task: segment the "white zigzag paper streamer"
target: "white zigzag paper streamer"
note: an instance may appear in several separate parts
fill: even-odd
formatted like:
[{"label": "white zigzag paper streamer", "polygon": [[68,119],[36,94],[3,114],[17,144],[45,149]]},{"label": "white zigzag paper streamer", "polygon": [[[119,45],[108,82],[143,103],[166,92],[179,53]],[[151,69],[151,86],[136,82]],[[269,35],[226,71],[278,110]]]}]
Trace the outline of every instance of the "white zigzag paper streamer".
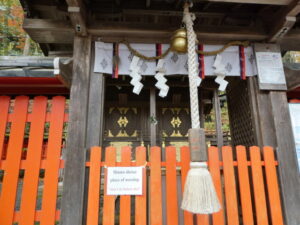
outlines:
[{"label": "white zigzag paper streamer", "polygon": [[132,79],[130,82],[131,85],[133,85],[133,93],[137,94],[138,96],[141,91],[143,87],[143,84],[140,82],[142,78],[139,71],[140,71],[140,66],[138,65],[140,58],[136,56],[134,56],[131,62],[130,67],[130,74],[129,74]]},{"label": "white zigzag paper streamer", "polygon": [[202,81],[202,80],[203,79],[198,76],[196,76],[195,79],[195,81],[197,85],[197,87],[199,87]]},{"label": "white zigzag paper streamer", "polygon": [[166,86],[167,79],[164,77],[165,73],[165,69],[164,67],[165,63],[164,59],[159,59],[158,63],[157,64],[156,69],[157,73],[156,73],[155,77],[157,81],[158,82],[154,85],[160,90],[159,95],[159,96],[163,98],[166,97],[169,90],[169,86],[167,84]]},{"label": "white zigzag paper streamer", "polygon": [[219,84],[219,86],[218,90],[223,91],[225,91],[226,88],[228,84],[229,83],[225,80],[224,80],[226,73],[225,65],[223,64],[222,63],[222,56],[218,54],[216,57],[215,61],[213,65],[214,70],[214,74],[217,75],[215,82]]}]

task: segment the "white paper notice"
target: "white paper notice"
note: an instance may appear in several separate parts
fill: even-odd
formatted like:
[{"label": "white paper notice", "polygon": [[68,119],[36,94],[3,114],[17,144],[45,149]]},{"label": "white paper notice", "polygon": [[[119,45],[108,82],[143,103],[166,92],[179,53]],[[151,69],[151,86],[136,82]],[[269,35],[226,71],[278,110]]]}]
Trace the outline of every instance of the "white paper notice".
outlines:
[{"label": "white paper notice", "polygon": [[142,195],[143,185],[143,167],[108,167],[107,170],[107,185],[106,194],[109,195]]},{"label": "white paper notice", "polygon": [[299,170],[300,168],[300,103],[289,103],[289,110],[290,112],[292,125],[294,136],[296,147],[296,152],[298,160]]},{"label": "white paper notice", "polygon": [[256,55],[256,59],[258,70],[258,72],[260,83],[269,84],[286,84],[283,66],[281,55],[281,53],[271,52],[257,52]]}]

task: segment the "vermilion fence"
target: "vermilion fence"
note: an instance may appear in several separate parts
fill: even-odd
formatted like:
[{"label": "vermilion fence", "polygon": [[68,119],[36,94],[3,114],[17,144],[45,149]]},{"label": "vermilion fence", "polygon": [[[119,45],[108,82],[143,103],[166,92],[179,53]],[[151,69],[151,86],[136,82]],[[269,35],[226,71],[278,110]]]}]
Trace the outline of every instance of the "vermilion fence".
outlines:
[{"label": "vermilion fence", "polygon": [[38,221],[42,224],[49,224],[53,225],[59,217],[59,212],[57,209],[57,194],[59,169],[63,166],[61,158],[61,154],[63,135],[63,127],[68,118],[65,112],[66,104],[66,98],[59,96],[49,99],[43,96],[39,96],[32,99],[26,96],[19,96],[14,99],[4,96],[0,96],[0,164],[1,174],[0,219],[0,225],[10,225],[16,223],[20,225],[33,225],[34,221]]},{"label": "vermilion fence", "polygon": [[[215,147],[210,147],[208,151],[209,155],[208,163],[222,207],[221,211],[212,215],[197,215],[194,221],[192,214],[179,210],[183,190],[183,186],[189,167],[190,157],[188,147],[181,147],[180,152],[180,161],[176,161],[176,149],[172,147],[161,148],[153,146],[149,151],[144,146],[133,149],[129,147],[124,147],[121,152],[121,162],[116,162],[116,150],[112,147],[105,149],[105,159],[101,159],[101,147],[93,147],[90,152],[90,161],[85,164],[89,168],[88,203],[86,210],[88,225],[103,224],[107,225],[120,224],[134,224],[139,225],[148,224],[157,225],[161,224],[174,225],[179,224],[190,225],[194,224],[203,225],[237,225],[241,224],[248,225],[282,225],[283,222],[276,168],[278,165],[272,148],[268,147],[261,149],[254,147],[247,149],[243,146],[231,147],[226,146],[219,150]],[[32,100],[25,96],[19,96],[12,100],[8,97],[1,95],[0,100],[0,200],[0,225],[20,224],[25,225],[37,224],[46,225],[53,225],[59,221],[59,206],[60,192],[58,194],[59,170],[63,168],[63,161],[60,156],[63,144],[64,125],[68,118],[66,111],[66,98],[58,96],[51,99],[41,96],[36,97]],[[105,168],[110,166],[145,166],[144,173],[144,191],[142,196],[106,196],[103,191],[105,185]]]},{"label": "vermilion fence", "polygon": [[[107,147],[105,161],[101,162],[101,147],[95,147],[91,148],[91,158],[87,165],[90,169],[89,174],[88,202],[87,213],[87,225],[102,224],[106,225],[121,224],[134,224],[138,225],[145,224],[159,225],[160,224],[175,225],[179,224],[190,225],[197,223],[199,225],[237,225],[241,224],[248,225],[258,224],[263,225],[283,225],[280,197],[276,168],[277,164],[274,158],[274,153],[271,147],[258,148],[254,146],[248,150],[243,146],[237,146],[234,152],[230,146],[224,146],[220,152],[215,146],[208,149],[209,157],[208,163],[222,208],[221,211],[210,216],[206,215],[197,215],[195,222],[192,215],[179,209],[184,183],[189,167],[190,157],[188,147],[181,147],[180,152],[181,161],[176,161],[176,149],[172,147],[165,147],[165,161],[161,161],[161,147],[152,147],[150,151],[149,160],[146,160],[146,147],[138,147],[133,153],[130,147],[124,147],[121,152],[122,162],[116,162],[116,150],[112,147]],[[105,187],[105,167],[116,166],[145,166],[144,175],[144,191],[142,196],[121,196],[118,204],[115,196],[101,195],[100,190],[103,182]],[[261,159],[262,152],[264,160]],[[102,174],[104,179],[100,179]]]}]

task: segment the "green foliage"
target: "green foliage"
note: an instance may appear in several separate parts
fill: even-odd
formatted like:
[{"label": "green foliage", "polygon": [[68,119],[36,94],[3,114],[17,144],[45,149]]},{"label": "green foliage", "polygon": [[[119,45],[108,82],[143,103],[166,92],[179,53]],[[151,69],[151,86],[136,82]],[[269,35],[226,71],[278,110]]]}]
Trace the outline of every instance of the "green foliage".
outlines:
[{"label": "green foliage", "polygon": [[[27,35],[22,28],[23,18],[23,11],[21,6],[18,0],[0,0],[0,55],[5,56],[19,55],[23,55],[23,51],[25,44],[25,42]],[[29,55],[43,55],[38,45],[34,41],[30,40],[30,44]]]},{"label": "green foliage", "polygon": [[[228,115],[228,111],[227,102],[224,102],[222,109],[221,107],[221,112],[222,130],[224,132],[228,132],[230,131]],[[205,119],[205,125],[204,125],[206,130],[209,131],[214,131],[216,130],[215,125],[215,112],[213,108],[210,113],[210,114],[207,115]]]}]

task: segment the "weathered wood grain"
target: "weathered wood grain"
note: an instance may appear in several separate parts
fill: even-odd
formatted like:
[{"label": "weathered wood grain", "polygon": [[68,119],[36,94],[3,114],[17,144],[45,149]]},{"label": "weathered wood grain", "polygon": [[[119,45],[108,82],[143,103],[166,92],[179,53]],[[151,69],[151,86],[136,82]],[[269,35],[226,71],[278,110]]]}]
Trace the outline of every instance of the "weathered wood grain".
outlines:
[{"label": "weathered wood grain", "polygon": [[88,111],[87,128],[87,147],[89,148],[93,146],[102,146],[103,124],[104,105],[105,85],[105,78],[103,74],[93,72],[94,64],[94,57],[95,53],[94,51],[94,47],[92,47],[91,58],[90,82],[89,93]]},{"label": "weathered wood grain", "polygon": [[300,224],[300,216],[299,212],[300,206],[300,179],[298,167],[297,162],[297,158],[295,150],[295,144],[291,125],[291,121],[288,106],[286,94],[285,92],[280,92],[270,91],[270,98],[274,120],[275,132],[277,143],[276,154],[277,152],[277,159],[279,163],[279,167],[278,167],[282,198],[285,221],[285,225],[296,225]]},{"label": "weathered wood grain", "polygon": [[90,75],[91,45],[91,37],[86,37],[84,38],[76,36],[74,42],[73,77],[70,98],[70,118],[68,132],[65,169],[64,174],[64,185],[62,201],[62,206],[61,225],[82,225],[83,209],[83,204],[85,185],[85,172],[86,150],[86,136],[88,105],[88,99]]},{"label": "weathered wood grain", "polygon": [[290,0],[205,0],[208,2],[222,2],[233,3],[250,4],[263,4],[280,5],[287,5],[292,1]]}]

